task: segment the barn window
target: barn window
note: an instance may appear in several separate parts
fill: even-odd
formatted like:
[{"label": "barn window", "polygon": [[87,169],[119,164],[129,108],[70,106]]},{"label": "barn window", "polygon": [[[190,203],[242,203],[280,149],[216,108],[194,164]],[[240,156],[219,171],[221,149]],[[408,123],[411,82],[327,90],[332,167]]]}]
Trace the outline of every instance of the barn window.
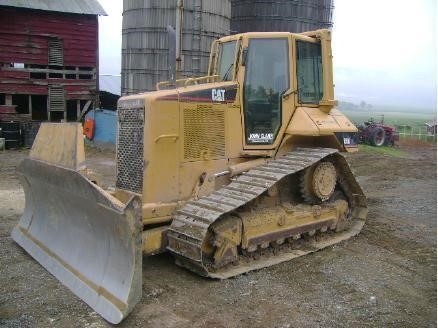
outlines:
[{"label": "barn window", "polygon": [[[79,79],[93,79],[93,68],[91,67],[79,67],[79,69],[81,72],[81,74],[79,74]],[[89,74],[85,74],[83,73],[88,73],[89,71]]]},{"label": "barn window", "polygon": [[46,73],[47,66],[46,65],[42,65],[32,64],[30,65],[29,66],[30,74],[30,78],[33,79],[45,79],[47,78]]},{"label": "barn window", "polygon": [[65,76],[66,79],[76,79],[76,67],[72,66],[67,66],[66,65],[65,70],[69,72],[64,72],[66,73]]},{"label": "barn window", "polygon": [[48,78],[58,79],[62,79],[63,77],[63,75],[61,71],[59,70],[62,68],[55,65],[49,65],[49,69],[50,69],[49,73]]},{"label": "barn window", "polygon": [[48,46],[48,64],[51,65],[63,66],[63,42],[61,39],[53,38],[48,40]]}]

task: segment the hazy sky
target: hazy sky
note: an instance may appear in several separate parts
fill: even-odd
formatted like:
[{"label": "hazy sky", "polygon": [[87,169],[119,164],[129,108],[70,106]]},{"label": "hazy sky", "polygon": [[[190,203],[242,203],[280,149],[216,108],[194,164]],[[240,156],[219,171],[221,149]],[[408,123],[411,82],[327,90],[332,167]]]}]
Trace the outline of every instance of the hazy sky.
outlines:
[{"label": "hazy sky", "polygon": [[[438,35],[436,22],[438,9],[435,0],[335,0],[333,36],[333,48],[335,72],[336,99],[358,103],[363,100],[368,103],[404,106],[426,107],[436,111],[437,97],[437,39]],[[100,74],[120,74],[121,50],[121,42],[122,0],[99,0],[109,16],[99,18]]]},{"label": "hazy sky", "polygon": [[415,1],[399,0],[335,0],[333,39],[336,90],[337,98],[357,102],[362,99],[367,102],[381,104],[390,104],[436,108],[437,96],[437,65],[437,30],[436,21],[437,13],[436,0],[419,0]]}]

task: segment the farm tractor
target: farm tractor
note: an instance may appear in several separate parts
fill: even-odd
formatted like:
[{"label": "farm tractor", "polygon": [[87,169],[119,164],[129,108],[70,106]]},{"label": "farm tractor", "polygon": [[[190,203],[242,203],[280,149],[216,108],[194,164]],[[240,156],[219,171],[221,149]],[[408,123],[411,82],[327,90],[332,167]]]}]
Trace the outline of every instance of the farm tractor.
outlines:
[{"label": "farm tractor", "polygon": [[358,137],[357,143],[368,143],[373,146],[380,147],[384,145],[394,146],[395,142],[399,140],[399,135],[395,127],[390,126],[385,124],[383,114],[380,122],[377,122],[372,118],[362,124],[357,125],[358,130],[357,139]]}]

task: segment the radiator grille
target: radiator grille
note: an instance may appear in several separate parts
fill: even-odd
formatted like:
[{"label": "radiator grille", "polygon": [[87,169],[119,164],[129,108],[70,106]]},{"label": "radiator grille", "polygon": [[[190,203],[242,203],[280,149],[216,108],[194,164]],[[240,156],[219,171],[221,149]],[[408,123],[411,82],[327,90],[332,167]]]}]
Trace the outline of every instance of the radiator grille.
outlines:
[{"label": "radiator grille", "polygon": [[143,186],[143,171],[144,167],[143,150],[143,142],[144,138],[143,134],[144,128],[144,108],[125,109],[119,108],[118,111],[118,131],[117,154],[117,174],[116,187],[120,189],[127,190],[141,194]]},{"label": "radiator grille", "polygon": [[225,157],[225,113],[223,109],[213,109],[212,106],[200,105],[198,107],[184,108],[184,160],[216,159]]}]

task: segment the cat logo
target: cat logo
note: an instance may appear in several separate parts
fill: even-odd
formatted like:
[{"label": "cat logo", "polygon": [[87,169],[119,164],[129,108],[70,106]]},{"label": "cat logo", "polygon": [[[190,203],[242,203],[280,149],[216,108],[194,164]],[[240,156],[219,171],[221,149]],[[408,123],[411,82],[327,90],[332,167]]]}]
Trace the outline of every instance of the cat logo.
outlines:
[{"label": "cat logo", "polygon": [[221,102],[225,101],[225,89],[212,89],[212,101],[216,101]]}]

